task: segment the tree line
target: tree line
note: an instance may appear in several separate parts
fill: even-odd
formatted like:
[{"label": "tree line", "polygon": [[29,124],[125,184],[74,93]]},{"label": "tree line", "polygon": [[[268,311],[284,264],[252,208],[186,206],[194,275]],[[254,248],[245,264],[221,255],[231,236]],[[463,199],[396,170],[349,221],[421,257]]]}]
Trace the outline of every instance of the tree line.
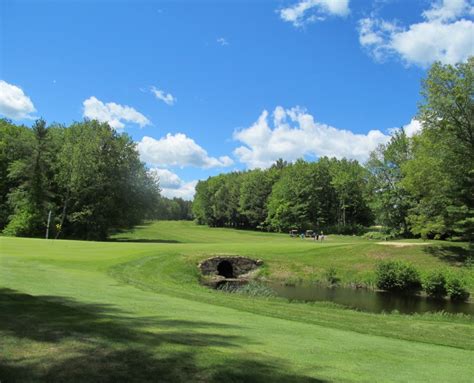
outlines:
[{"label": "tree line", "polygon": [[323,158],[316,162],[307,162],[300,159],[291,165],[281,160],[267,170],[255,170],[222,174],[197,183],[193,209],[194,214],[198,223],[214,226],[224,226],[246,228],[256,228],[280,231],[294,229],[322,228],[340,232],[353,230],[359,226],[371,224],[372,216],[365,195],[368,191],[368,173],[358,162],[354,161]]},{"label": "tree line", "polygon": [[55,124],[49,126],[42,120],[37,120],[31,128],[2,119],[0,123],[0,229],[5,235],[43,237],[49,221],[49,237],[100,240],[106,239],[111,230],[135,225],[146,219],[189,219],[190,203],[178,199],[170,200],[161,196],[157,180],[150,176],[140,159],[134,141],[127,134],[119,134],[106,123],[85,120],[67,127]]},{"label": "tree line", "polygon": [[153,209],[150,215],[150,219],[161,220],[193,220],[192,205],[192,201],[185,200],[181,198],[177,197],[169,198],[161,196],[158,200]]},{"label": "tree line", "polygon": [[394,133],[388,143],[377,148],[363,166],[356,161],[323,157],[316,162],[308,162],[301,159],[292,164],[280,160],[268,169],[229,173],[211,177],[197,184],[193,210],[197,222],[201,224],[282,231],[293,229],[314,229],[340,233],[356,233],[362,231],[363,227],[374,224],[380,225],[392,236],[420,236],[426,238],[458,238],[473,241],[474,235],[474,57],[467,62],[455,65],[433,64],[422,84],[422,99],[417,116],[423,130],[410,138],[402,128]]}]

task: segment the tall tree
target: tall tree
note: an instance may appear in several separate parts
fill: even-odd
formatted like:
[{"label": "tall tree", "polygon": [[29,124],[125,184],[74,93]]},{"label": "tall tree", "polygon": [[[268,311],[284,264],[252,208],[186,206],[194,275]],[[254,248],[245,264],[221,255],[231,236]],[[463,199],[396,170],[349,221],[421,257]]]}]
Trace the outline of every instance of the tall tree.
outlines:
[{"label": "tall tree", "polygon": [[410,141],[403,129],[395,131],[388,143],[384,145],[380,145],[376,150],[372,152],[366,166],[371,176],[370,181],[371,193],[371,205],[376,217],[376,222],[384,227],[389,228],[396,234],[407,235],[409,232],[408,219],[408,212],[414,203],[412,195],[408,192],[402,183],[403,178],[402,167],[411,157],[411,148]]},{"label": "tall tree", "polygon": [[18,166],[17,162],[31,157],[34,145],[34,135],[32,130],[22,125],[18,126],[5,119],[0,119],[0,230],[3,230],[8,223],[14,211],[14,205],[8,202],[8,198],[10,194],[14,189],[18,188],[23,181],[20,176],[13,176],[12,168]]},{"label": "tall tree", "polygon": [[4,232],[11,235],[24,236],[37,236],[45,232],[48,211],[51,207],[53,198],[52,181],[52,166],[54,159],[53,145],[51,144],[48,129],[44,120],[37,120],[32,128],[33,140],[28,155],[11,163],[8,172],[8,177],[19,185],[8,194],[9,203],[12,207],[13,213],[9,218],[9,222]]},{"label": "tall tree", "polygon": [[403,182],[408,191],[414,195],[419,202],[410,212],[410,221],[413,233],[425,236],[445,237],[455,235],[473,241],[474,235],[474,62],[472,56],[468,61],[454,66],[435,63],[430,70],[422,88],[423,101],[421,105],[418,117],[423,127],[423,133],[414,139],[413,158],[404,165],[405,178]]}]

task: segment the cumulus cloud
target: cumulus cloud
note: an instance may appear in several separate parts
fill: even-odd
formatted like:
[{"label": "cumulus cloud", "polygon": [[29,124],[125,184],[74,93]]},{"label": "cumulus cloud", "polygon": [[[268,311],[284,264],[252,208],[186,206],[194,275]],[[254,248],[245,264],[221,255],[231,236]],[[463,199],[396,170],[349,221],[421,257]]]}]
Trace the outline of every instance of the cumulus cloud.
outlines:
[{"label": "cumulus cloud", "polygon": [[407,64],[413,64],[425,67],[436,61],[440,61],[445,64],[452,64],[465,61],[470,56],[474,54],[474,22],[463,17],[474,16],[474,7],[468,0],[446,0],[432,4],[431,8],[423,12],[424,21],[404,27],[396,23],[372,17],[359,20],[359,43],[370,52],[377,61],[383,61],[389,57],[398,56]]},{"label": "cumulus cloud", "polygon": [[157,87],[152,86],[151,88],[151,92],[155,95],[156,98],[164,102],[168,105],[173,105],[177,102],[177,98],[172,95],[172,94],[164,92],[165,91],[155,88]]},{"label": "cumulus cloud", "polygon": [[152,168],[149,172],[162,188],[170,188],[174,189],[180,187],[183,182],[178,175],[174,173],[167,169],[156,168]]},{"label": "cumulus cloud", "polygon": [[422,128],[421,122],[414,118],[408,123],[400,128],[392,128],[388,129],[389,134],[392,135],[394,134],[401,129],[403,129],[405,133],[408,137],[412,137],[416,135],[421,132]]},{"label": "cumulus cloud", "polygon": [[139,141],[137,146],[142,159],[146,162],[158,166],[192,166],[204,168],[221,167],[225,167],[229,166],[233,163],[232,159],[227,156],[223,156],[218,158],[210,157],[207,152],[192,139],[182,133],[172,134],[168,133],[166,136],[158,140],[149,136],[145,136]]},{"label": "cumulus cloud", "polygon": [[409,124],[405,125],[403,128],[407,136],[411,137],[421,132],[422,128],[421,122],[415,119],[412,119]]},{"label": "cumulus cloud", "polygon": [[126,121],[137,124],[142,127],[150,124],[150,121],[142,114],[137,111],[133,108],[125,105],[125,106],[112,102],[108,103],[104,103],[93,96],[83,101],[83,116],[90,119],[95,119],[101,122],[107,122],[113,128],[117,130],[124,129]]},{"label": "cumulus cloud", "polygon": [[330,15],[335,16],[345,16],[349,14],[349,0],[303,0],[289,7],[278,10],[281,19],[287,22],[291,22],[296,28],[312,22],[324,20],[326,16]]},{"label": "cumulus cloud", "polygon": [[31,100],[20,87],[7,83],[6,81],[0,80],[0,114],[8,118],[16,120],[27,119],[35,118],[30,114],[35,112],[36,110]]},{"label": "cumulus cloud", "polygon": [[469,0],[444,0],[433,4],[431,9],[423,12],[423,16],[428,20],[432,20],[449,21],[454,20],[465,15],[474,15],[474,7],[470,4]]},{"label": "cumulus cloud", "polygon": [[198,181],[194,180],[189,182],[185,182],[176,174],[167,169],[155,168],[149,169],[149,174],[153,177],[160,186],[162,195],[168,198],[172,198],[177,197],[187,200],[191,200],[195,193],[195,187]]},{"label": "cumulus cloud", "polygon": [[240,162],[244,163],[250,168],[267,168],[279,158],[289,161],[293,161],[304,156],[311,156],[316,157],[327,156],[340,158],[344,157],[363,161],[367,159],[370,152],[376,148],[379,144],[386,143],[391,137],[378,130],[373,130],[365,134],[356,134],[350,131],[338,129],[328,125],[316,122],[313,117],[301,108],[285,109],[279,105],[272,113],[273,128],[269,121],[269,114],[265,109],[254,124],[247,128],[234,132],[234,138],[244,144],[233,151]]}]

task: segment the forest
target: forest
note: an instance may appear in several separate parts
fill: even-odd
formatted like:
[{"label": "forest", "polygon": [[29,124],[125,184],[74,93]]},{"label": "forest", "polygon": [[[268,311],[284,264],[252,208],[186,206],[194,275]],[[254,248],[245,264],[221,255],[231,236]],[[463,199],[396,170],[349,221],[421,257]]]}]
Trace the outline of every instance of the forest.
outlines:
[{"label": "forest", "polygon": [[378,147],[364,164],[345,159],[321,158],[314,163],[302,159],[290,164],[280,159],[267,170],[258,169],[219,175],[197,183],[193,211],[198,224],[270,230],[277,231],[314,229],[332,233],[361,234],[368,225],[380,225],[389,236],[415,236],[424,238],[473,240],[474,224],[474,61],[472,56],[468,62],[454,66],[434,63],[422,85],[422,98],[416,118],[422,125],[422,131],[410,138],[402,128],[393,133],[389,142]]},{"label": "forest", "polygon": [[41,237],[45,236],[50,211],[49,238],[70,238],[94,240],[104,240],[113,229],[126,228],[140,223],[145,219],[190,219],[190,202],[179,199],[168,199],[161,196],[158,182],[150,175],[139,157],[135,144],[128,135],[116,133],[107,123],[100,123],[94,120],[75,123],[68,127],[55,124],[47,127],[45,121],[38,119],[31,128],[2,119],[0,123],[0,229],[5,235]]}]

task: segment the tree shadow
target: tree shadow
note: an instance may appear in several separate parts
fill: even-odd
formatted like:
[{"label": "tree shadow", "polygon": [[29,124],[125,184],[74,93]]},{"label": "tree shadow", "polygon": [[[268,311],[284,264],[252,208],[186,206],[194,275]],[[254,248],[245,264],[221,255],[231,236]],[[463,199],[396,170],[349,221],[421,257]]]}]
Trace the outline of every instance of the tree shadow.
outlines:
[{"label": "tree shadow", "polygon": [[110,238],[106,241],[111,242],[119,242],[124,243],[122,242],[141,243],[182,243],[181,241],[175,240],[148,239],[144,239],[125,237],[122,237],[118,238]]},{"label": "tree shadow", "polygon": [[[212,322],[175,320],[158,317],[145,317],[137,318],[108,304],[102,304],[80,303],[74,300],[62,297],[52,296],[33,296],[8,289],[0,289],[0,330],[19,339],[25,338],[41,342],[59,342],[68,338],[78,338],[85,339],[98,337],[108,341],[133,342],[143,345],[155,346],[165,342],[196,346],[203,345],[232,347],[237,337],[227,335],[223,336],[210,333],[193,333],[196,329],[209,328],[237,327]],[[146,330],[151,326],[167,332],[156,333]],[[179,329],[179,331],[170,331],[170,329]],[[180,331],[187,328],[187,332]]]},{"label": "tree shadow", "polygon": [[137,238],[128,236],[114,237],[110,236],[120,234],[126,233],[130,233],[130,230],[136,230],[145,229],[152,225],[155,222],[147,222],[128,228],[119,228],[115,229],[109,233],[109,237],[107,239],[108,242],[121,242],[144,243],[182,243],[181,241],[175,240],[160,239],[144,238]]},{"label": "tree shadow", "polygon": [[452,265],[459,266],[463,266],[474,261],[474,251],[460,246],[423,246],[423,251],[443,261]]},{"label": "tree shadow", "polygon": [[262,358],[256,359],[237,357],[223,363],[219,360],[205,367],[197,359],[197,355],[205,348],[220,347],[238,349],[242,343],[252,344],[252,339],[240,336],[212,332],[211,329],[231,329],[240,327],[231,325],[201,321],[174,320],[166,317],[135,317],[108,304],[81,303],[69,298],[52,296],[33,296],[8,289],[0,289],[0,338],[7,339],[17,349],[23,345],[42,343],[39,347],[46,353],[32,357],[27,351],[12,355],[2,352],[2,340],[0,343],[0,381],[4,383],[11,382],[214,382],[291,382],[300,383],[321,381],[290,373],[281,361]]}]

